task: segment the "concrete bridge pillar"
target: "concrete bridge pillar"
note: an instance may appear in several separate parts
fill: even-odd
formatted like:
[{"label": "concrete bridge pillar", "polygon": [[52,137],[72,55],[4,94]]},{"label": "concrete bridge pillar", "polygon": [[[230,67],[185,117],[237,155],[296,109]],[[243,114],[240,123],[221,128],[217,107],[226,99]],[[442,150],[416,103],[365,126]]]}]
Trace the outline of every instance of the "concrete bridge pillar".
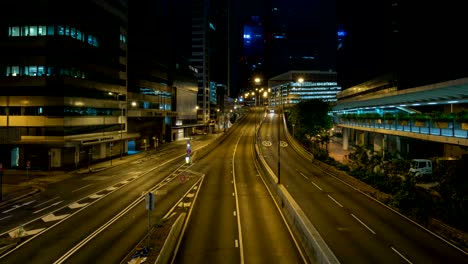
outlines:
[{"label": "concrete bridge pillar", "polygon": [[382,153],[384,150],[384,135],[380,134],[374,134],[374,138],[373,142],[374,150],[375,152]]},{"label": "concrete bridge pillar", "polygon": [[343,128],[343,134],[342,149],[344,150],[348,150],[349,146],[349,130],[351,129],[347,128]]}]

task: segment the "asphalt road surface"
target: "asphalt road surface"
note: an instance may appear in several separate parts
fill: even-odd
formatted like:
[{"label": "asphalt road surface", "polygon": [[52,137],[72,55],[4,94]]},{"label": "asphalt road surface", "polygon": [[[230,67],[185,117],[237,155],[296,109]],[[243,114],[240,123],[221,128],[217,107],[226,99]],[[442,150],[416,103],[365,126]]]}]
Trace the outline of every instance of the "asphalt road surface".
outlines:
[{"label": "asphalt road surface", "polygon": [[299,249],[275,203],[264,184],[255,167],[253,147],[255,120],[252,115],[242,122],[217,148],[192,167],[206,175],[189,222],[176,256],[173,263],[299,263],[306,263]]},{"label": "asphalt road surface", "polygon": [[468,263],[468,255],[448,243],[444,240],[373,199],[365,195],[334,177],[298,154],[287,142],[282,127],[280,139],[283,143],[278,153],[278,136],[279,114],[267,114],[259,135],[262,142],[262,152],[265,159],[275,173],[278,169],[278,155],[280,159],[279,163],[281,182],[300,206],[319,232],[341,263]]}]

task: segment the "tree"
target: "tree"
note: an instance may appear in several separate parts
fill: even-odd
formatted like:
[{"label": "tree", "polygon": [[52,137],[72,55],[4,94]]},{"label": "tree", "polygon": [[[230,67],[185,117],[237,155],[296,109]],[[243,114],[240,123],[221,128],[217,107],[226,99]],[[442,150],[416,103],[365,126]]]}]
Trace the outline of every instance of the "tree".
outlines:
[{"label": "tree", "polygon": [[331,118],[328,114],[331,108],[328,103],[321,100],[315,99],[303,101],[295,105],[289,109],[288,121],[290,125],[295,125],[295,131],[294,133],[297,138],[306,137],[314,137],[318,135],[322,134],[330,129],[332,125]]}]

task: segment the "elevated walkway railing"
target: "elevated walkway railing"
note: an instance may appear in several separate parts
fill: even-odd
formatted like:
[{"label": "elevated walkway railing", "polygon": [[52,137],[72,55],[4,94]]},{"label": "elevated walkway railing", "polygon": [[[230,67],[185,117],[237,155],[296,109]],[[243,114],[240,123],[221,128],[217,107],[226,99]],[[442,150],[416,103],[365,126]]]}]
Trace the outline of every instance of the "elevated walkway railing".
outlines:
[{"label": "elevated walkway railing", "polygon": [[465,127],[465,123],[451,122],[436,122],[432,120],[422,121],[405,120],[405,121],[374,119],[376,120],[346,120],[339,118],[334,118],[335,124],[340,125],[353,126],[358,127],[380,129],[405,132],[409,132],[428,135],[450,137],[468,139],[468,126]]}]

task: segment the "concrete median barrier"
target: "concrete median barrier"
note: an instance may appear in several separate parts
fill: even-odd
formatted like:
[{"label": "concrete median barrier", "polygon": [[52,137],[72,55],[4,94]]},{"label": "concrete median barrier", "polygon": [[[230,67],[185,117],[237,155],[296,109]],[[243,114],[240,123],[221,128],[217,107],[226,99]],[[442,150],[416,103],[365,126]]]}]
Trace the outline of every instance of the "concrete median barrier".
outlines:
[{"label": "concrete median barrier", "polygon": [[263,170],[261,174],[279,205],[288,223],[304,249],[311,263],[328,263],[332,264],[336,263],[340,263],[339,261],[308,218],[283,185],[277,183],[277,177],[269,167],[265,160],[263,158],[257,145],[255,146],[257,162]]}]

